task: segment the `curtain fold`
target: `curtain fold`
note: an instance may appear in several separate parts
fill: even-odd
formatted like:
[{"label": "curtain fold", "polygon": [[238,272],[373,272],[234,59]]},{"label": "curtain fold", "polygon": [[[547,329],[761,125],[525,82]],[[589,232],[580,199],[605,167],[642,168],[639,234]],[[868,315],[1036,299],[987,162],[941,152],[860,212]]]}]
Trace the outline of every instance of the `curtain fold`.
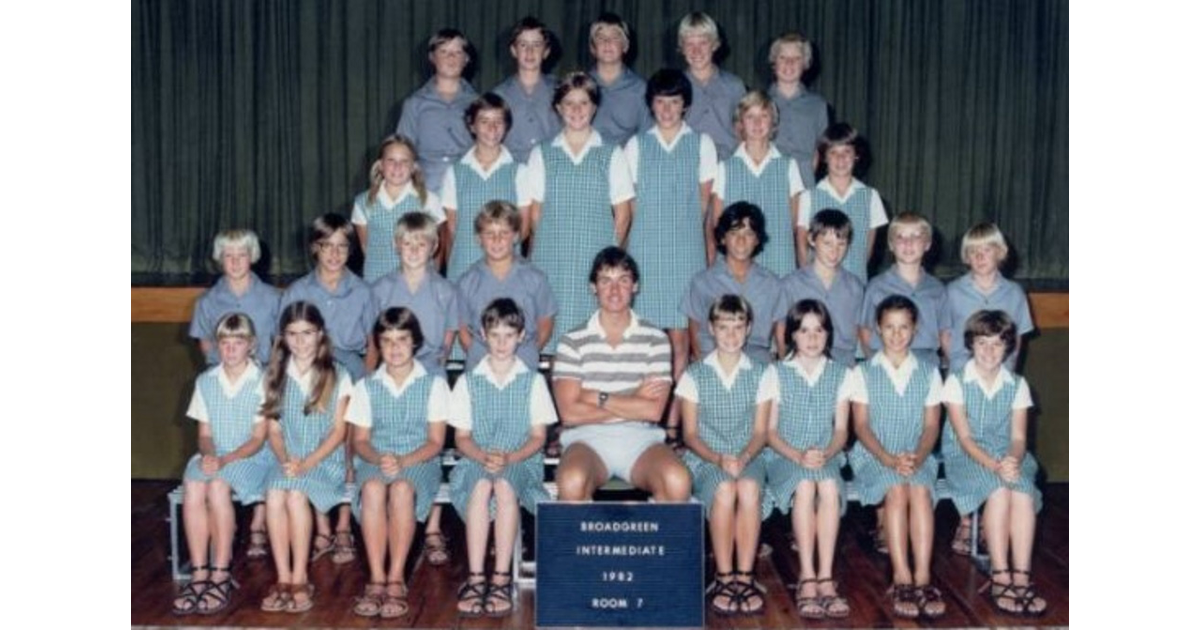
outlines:
[{"label": "curtain fold", "polygon": [[602,10],[616,11],[632,24],[636,39],[633,67],[645,77],[661,67],[682,65],[676,49],[677,20],[689,10],[704,10],[720,23],[726,43],[721,65],[755,88],[768,84],[767,50],[773,37],[790,30],[802,31],[816,43],[819,64],[810,87],[828,98],[837,119],[853,124],[869,141],[873,161],[864,179],[881,192],[890,211],[917,210],[934,222],[942,248],[937,273],[949,276],[963,269],[957,254],[960,235],[976,221],[994,220],[1009,237],[1019,261],[1014,273],[1031,287],[1066,288],[1068,277],[1068,3],[1064,0],[910,0],[894,2],[864,0],[606,1],[343,0],[335,1],[136,0],[132,12],[132,284],[203,283],[215,269],[209,259],[211,238],[221,228],[240,226],[258,230],[269,256],[259,267],[270,275],[291,276],[306,272],[305,227],[318,213],[347,212],[354,195],[366,186],[366,173],[378,140],[395,127],[401,101],[426,79],[425,42],[436,29],[453,26],[465,32],[477,51],[471,82],[483,92],[514,70],[507,51],[508,28],[525,14],[539,16],[563,44],[555,75],[588,65],[587,26]]}]

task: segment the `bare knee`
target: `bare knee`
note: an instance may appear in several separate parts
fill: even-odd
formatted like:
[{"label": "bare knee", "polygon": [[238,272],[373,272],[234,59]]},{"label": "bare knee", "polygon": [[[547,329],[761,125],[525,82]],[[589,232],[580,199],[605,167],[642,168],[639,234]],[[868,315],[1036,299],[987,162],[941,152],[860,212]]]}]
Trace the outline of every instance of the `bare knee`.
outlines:
[{"label": "bare knee", "polygon": [[736,481],[736,487],[737,499],[740,504],[758,504],[761,494],[760,486],[756,480],[747,478],[743,478]]},{"label": "bare knee", "polygon": [[712,501],[714,510],[718,509],[732,511],[735,506],[737,498],[737,490],[734,481],[727,481],[719,483],[715,490]]},{"label": "bare knee", "polygon": [[218,478],[210,481],[207,485],[208,497],[210,501],[221,501],[228,502],[232,500],[232,490],[227,481]]},{"label": "bare knee", "polygon": [[577,466],[560,466],[556,473],[556,481],[558,486],[559,498],[563,500],[585,500],[590,499],[594,490],[589,473],[584,468]]},{"label": "bare knee", "polygon": [[662,467],[658,473],[660,477],[659,482],[662,496],[665,500],[673,502],[684,502],[690,497],[692,488],[692,477],[686,467],[676,460],[672,460],[670,464]]},{"label": "bare knee", "polygon": [[495,496],[498,501],[509,502],[516,502],[516,494],[513,488],[506,480],[499,479],[494,482],[493,489]]}]

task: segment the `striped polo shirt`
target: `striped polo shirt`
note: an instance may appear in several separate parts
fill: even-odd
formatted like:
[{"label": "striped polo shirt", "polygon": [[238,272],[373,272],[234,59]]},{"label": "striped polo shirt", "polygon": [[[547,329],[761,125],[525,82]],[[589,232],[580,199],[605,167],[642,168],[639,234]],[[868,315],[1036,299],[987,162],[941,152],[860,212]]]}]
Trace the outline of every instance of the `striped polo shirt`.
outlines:
[{"label": "striped polo shirt", "polygon": [[589,318],[586,324],[567,333],[559,340],[552,378],[579,379],[583,388],[611,393],[626,394],[635,391],[645,378],[671,380],[671,347],[666,334],[648,322],[643,323],[631,310],[631,323],[624,332],[622,341],[615,347],[608,343],[597,312]]}]

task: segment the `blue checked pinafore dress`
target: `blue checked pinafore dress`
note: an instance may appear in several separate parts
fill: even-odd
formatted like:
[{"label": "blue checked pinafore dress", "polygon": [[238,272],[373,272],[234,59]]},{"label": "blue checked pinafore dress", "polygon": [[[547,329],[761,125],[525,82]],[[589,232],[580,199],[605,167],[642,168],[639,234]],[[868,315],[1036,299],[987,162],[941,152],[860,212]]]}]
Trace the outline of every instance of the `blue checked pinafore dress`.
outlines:
[{"label": "blue checked pinafore dress", "polygon": [[364,281],[371,284],[381,277],[400,268],[400,258],[395,248],[394,234],[396,223],[402,215],[408,212],[423,211],[419,198],[414,195],[408,195],[392,208],[385,208],[378,194],[373,202],[368,201],[369,191],[361,193],[354,202],[364,208],[367,219],[368,241],[365,246],[363,277]]},{"label": "blue checked pinafore dress", "polygon": [[[530,370],[517,375],[502,389],[495,386],[484,375],[473,373],[465,374],[460,378],[466,378],[471,401],[472,417],[471,439],[484,451],[495,450],[509,452],[519,449],[529,439],[530,425],[530,402],[534,378],[543,378],[538,372]],[[499,474],[489,474],[479,462],[463,458],[450,473],[450,497],[455,510],[465,519],[471,494],[481,479],[503,479],[512,487],[522,507],[536,515],[537,503],[551,500],[543,484],[544,476],[543,458],[540,451],[524,461],[508,465]],[[495,517],[495,501],[493,497],[489,510],[490,516]]]},{"label": "blue checked pinafore dress", "polygon": [[545,167],[546,187],[541,219],[536,233],[531,261],[545,272],[559,308],[554,324],[554,330],[546,346],[547,351],[553,351],[561,335],[585,323],[596,307],[588,280],[594,256],[603,248],[614,244],[615,232],[608,173],[614,147],[610,144],[592,147],[578,166],[573,163],[565,150],[546,142],[541,149]]},{"label": "blue checked pinafore dress", "polygon": [[860,279],[864,284],[868,281],[867,266],[870,253],[867,249],[867,235],[870,230],[870,202],[872,198],[873,190],[865,185],[856,189],[844,203],[819,186],[812,190],[812,215],[824,209],[838,209],[848,216],[853,230],[853,235],[848,245],[847,252],[842,264],[845,269]]},{"label": "blue checked pinafore dress", "polygon": [[637,308],[639,315],[665,328],[687,329],[687,317],[679,311],[678,306],[686,294],[691,278],[706,267],[703,219],[704,208],[700,208],[698,174],[700,158],[700,133],[690,133],[679,136],[672,151],[665,150],[655,135],[648,132],[640,135],[637,181],[637,205],[628,241],[628,251],[638,263],[640,274]]},{"label": "blue checked pinafore dress", "polygon": [[[812,448],[824,449],[833,438],[834,420],[837,404],[837,394],[848,372],[846,366],[828,359],[821,375],[813,386],[788,362],[776,363],[780,390],[778,429],[779,436],[792,447],[802,451]],[[767,464],[768,487],[775,503],[785,515],[790,512],[795,491],[801,481],[817,482],[832,479],[837,485],[840,511],[844,513],[846,503],[841,469],[846,460],[843,452],[828,458],[824,467],[814,470],[799,465],[768,448],[763,454]]]},{"label": "blue checked pinafore dress", "polygon": [[[399,396],[394,396],[385,383],[368,375],[365,385],[371,402],[371,445],[380,454],[404,455],[419,449],[428,439],[428,399],[436,378],[433,374],[427,373],[407,387]],[[442,476],[440,456],[435,456],[429,460],[403,469],[394,476],[385,475],[379,467],[360,458],[355,458],[356,478],[358,489],[353,506],[355,515],[361,517],[360,489],[371,479],[381,479],[385,485],[405,479],[412,484],[416,493],[415,516],[418,521],[425,522],[440,486]]]},{"label": "blue checked pinafore dress", "polygon": [[[751,368],[738,370],[732,389],[726,390],[716,370],[702,361],[689,365],[688,372],[695,382],[699,396],[697,423],[700,438],[711,450],[724,455],[738,455],[751,439],[757,405],[756,400],[765,365],[752,360]],[[704,504],[706,516],[710,510],[718,485],[734,479],[718,466],[702,459],[693,452],[686,451],[682,460],[693,476],[693,494]],[[767,470],[762,457],[758,455],[743,468],[743,478],[754,479],[762,490]],[[761,515],[764,520],[773,509],[766,493],[762,493]]]},{"label": "blue checked pinafore dress", "polygon": [[[250,439],[261,402],[259,390],[261,377],[244,379],[237,393],[232,397],[226,397],[218,378],[218,371],[224,368],[218,365],[202,374],[197,380],[196,386],[204,400],[208,414],[216,455],[221,456],[233,451]],[[270,449],[264,446],[260,451],[244,459],[226,464],[215,475],[209,476],[201,471],[201,454],[194,455],[187,464],[184,475],[184,481],[208,481],[218,477],[230,485],[239,502],[244,505],[262,501],[265,480],[275,461]]]},{"label": "blue checked pinafore dress", "polygon": [[516,177],[518,164],[514,161],[497,167],[486,180],[471,167],[460,162],[453,166],[456,186],[457,202],[455,241],[447,267],[446,278],[455,283],[483,254],[475,235],[474,223],[477,215],[486,202],[500,199],[517,205]]},{"label": "blue checked pinafore dress", "polygon": [[[280,421],[286,451],[289,457],[301,458],[316,450],[333,429],[335,412],[338,404],[336,383],[342,380],[345,369],[337,365],[335,379],[335,392],[328,402],[324,411],[314,408],[311,414],[304,414],[304,407],[307,396],[290,375],[286,377],[285,391],[280,411]],[[313,468],[296,477],[285,477],[282,465],[277,464],[268,479],[267,484],[268,489],[293,490],[303,492],[318,511],[325,512],[341,502],[344,496],[345,480],[345,464],[344,449],[340,444],[333,452]]]},{"label": "blue checked pinafore dress", "polygon": [[[913,452],[917,450],[923,428],[925,403],[936,366],[920,360],[902,395],[897,393],[884,367],[869,361],[862,364],[863,376],[868,394],[870,428],[884,449],[890,453]],[[896,485],[907,484],[925,486],[932,494],[937,475],[937,463],[932,456],[927,457],[921,467],[909,478],[902,477],[893,469],[886,467],[858,441],[851,449],[849,459],[858,491],[864,505],[875,505],[883,500],[889,488]]]},{"label": "blue checked pinafore dress", "polygon": [[726,208],[739,201],[750,202],[760,208],[766,220],[765,230],[769,238],[755,261],[782,279],[796,269],[794,229],[789,194],[788,168],[789,159],[782,156],[769,161],[760,176],[755,176],[746,162],[738,157],[732,157],[725,162],[726,168],[725,197],[722,206]]},{"label": "blue checked pinafore dress", "polygon": [[[997,474],[981,466],[963,450],[951,423],[947,422],[943,430],[942,448],[947,482],[952,499],[960,514],[968,514],[978,509],[994,491],[1003,487],[1030,495],[1034,502],[1035,511],[1041,511],[1042,496],[1035,483],[1038,464],[1031,454],[1026,452],[1021,463],[1021,473],[1016,484],[1006,484]],[[1013,375],[1013,381],[1005,384],[989,401],[979,382],[964,383],[962,373],[958,371],[957,376],[962,388],[964,406],[972,437],[978,446],[993,457],[999,459],[1007,453],[1011,437],[1011,409],[1021,377]]]}]

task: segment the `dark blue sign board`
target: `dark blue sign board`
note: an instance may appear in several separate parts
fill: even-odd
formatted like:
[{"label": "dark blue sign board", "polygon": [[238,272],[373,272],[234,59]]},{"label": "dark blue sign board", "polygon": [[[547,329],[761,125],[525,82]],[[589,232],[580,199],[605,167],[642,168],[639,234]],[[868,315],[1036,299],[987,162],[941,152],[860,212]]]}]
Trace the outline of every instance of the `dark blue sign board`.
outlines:
[{"label": "dark blue sign board", "polygon": [[702,627],[704,622],[704,522],[701,504],[694,504],[611,503],[540,503],[536,522],[537,584],[535,589],[537,627]]}]

